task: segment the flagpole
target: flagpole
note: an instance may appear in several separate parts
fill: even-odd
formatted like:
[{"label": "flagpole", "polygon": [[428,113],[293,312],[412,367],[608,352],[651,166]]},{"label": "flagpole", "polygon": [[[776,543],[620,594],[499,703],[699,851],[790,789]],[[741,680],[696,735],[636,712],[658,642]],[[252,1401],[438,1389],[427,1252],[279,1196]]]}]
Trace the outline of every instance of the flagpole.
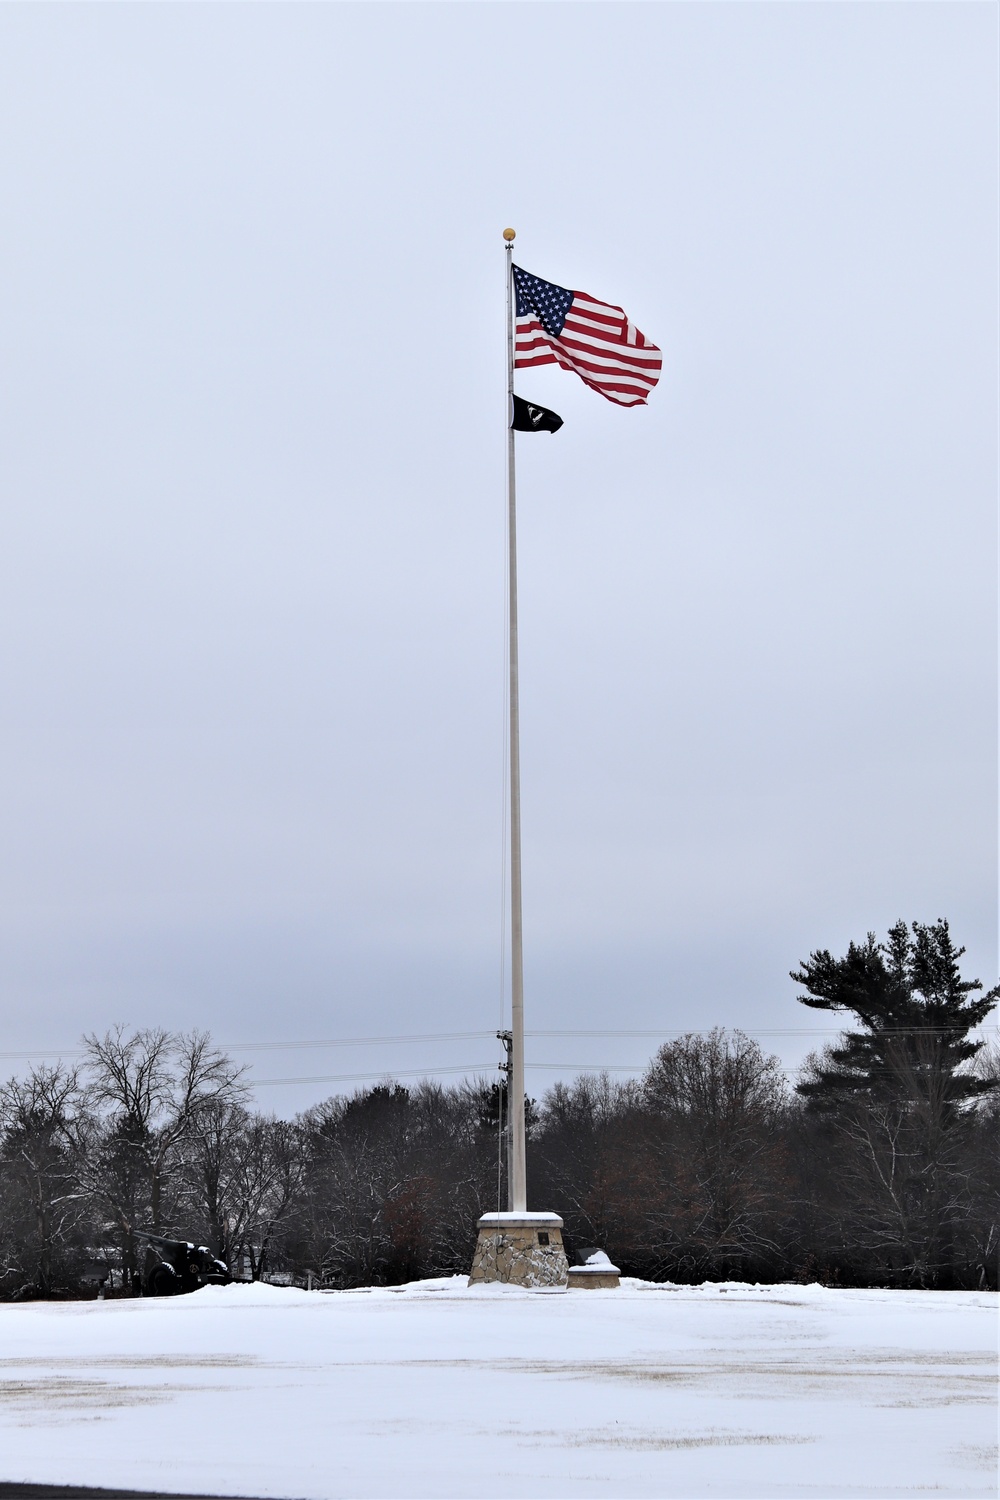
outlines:
[{"label": "flagpole", "polygon": [[[563,1219],[555,1212],[528,1212],[526,1196],[519,728],[515,449],[515,418],[521,431],[556,431],[563,424],[558,415],[524,400],[515,402],[514,383],[516,312],[512,254],[515,230],[504,229],[507,325],[508,649],[511,964],[511,1031],[498,1033],[508,1050],[507,1089],[509,1134],[508,1210],[481,1213],[469,1285],[493,1282],[534,1287],[600,1284],[579,1267],[570,1272],[562,1239]],[[529,363],[558,363],[576,372],[600,394],[621,405],[644,404],[661,371],[660,351],[626,320],[620,308],[532,276],[519,267],[517,294],[530,317],[524,319],[543,349]],[[595,361],[582,364],[572,351],[579,347],[573,336],[581,333],[596,350]],[[600,1285],[617,1286],[619,1273],[610,1267],[606,1281],[602,1275]]]},{"label": "flagpole", "polygon": [[510,1126],[510,1154],[508,1184],[508,1210],[513,1213],[526,1212],[524,1081],[523,964],[522,935],[519,731],[516,535],[515,440],[512,422],[514,373],[514,319],[512,273],[512,253],[515,230],[504,230],[505,250],[507,335],[507,403],[508,445],[507,449],[509,610],[508,617],[509,675],[510,874],[511,928],[511,1049],[508,1079],[508,1107]]},{"label": "flagpole", "polygon": [[478,1221],[478,1232],[469,1285],[494,1282],[533,1287],[567,1287],[569,1274],[562,1238],[563,1221],[557,1213],[528,1213],[526,1197],[521,859],[516,538],[514,400],[515,315],[512,253],[515,230],[504,229],[505,253],[507,338],[507,416],[508,548],[509,766],[511,956],[511,1031],[498,1033],[508,1050],[507,1083],[509,1135],[508,1212],[483,1212]]}]

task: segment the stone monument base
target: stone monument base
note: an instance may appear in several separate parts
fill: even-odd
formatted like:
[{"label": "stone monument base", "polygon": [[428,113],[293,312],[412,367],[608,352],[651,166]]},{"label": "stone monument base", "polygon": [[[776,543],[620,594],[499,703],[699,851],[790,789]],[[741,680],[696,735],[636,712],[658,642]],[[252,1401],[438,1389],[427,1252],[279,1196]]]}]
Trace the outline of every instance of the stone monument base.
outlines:
[{"label": "stone monument base", "polygon": [[498,1283],[531,1288],[566,1288],[568,1280],[568,1264],[562,1241],[562,1218],[555,1213],[486,1213],[478,1221],[478,1236],[469,1284]]},{"label": "stone monument base", "polygon": [[611,1263],[609,1257],[602,1251],[598,1250],[590,1253],[582,1264],[570,1267],[568,1273],[568,1284],[571,1289],[614,1289],[620,1286],[620,1269]]}]

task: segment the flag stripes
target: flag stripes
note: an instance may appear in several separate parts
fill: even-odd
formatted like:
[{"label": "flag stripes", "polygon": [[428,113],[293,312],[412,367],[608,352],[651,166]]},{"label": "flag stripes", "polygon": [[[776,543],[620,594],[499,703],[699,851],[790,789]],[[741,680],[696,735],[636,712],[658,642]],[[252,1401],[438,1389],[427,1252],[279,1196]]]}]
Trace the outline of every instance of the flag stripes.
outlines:
[{"label": "flag stripes", "polygon": [[[625,406],[645,404],[650,391],[658,381],[662,366],[662,353],[630,322],[621,308],[600,301],[584,293],[574,291],[557,333],[561,309],[554,309],[546,297],[537,308],[533,305],[541,288],[550,286],[515,267],[518,298],[515,338],[515,365],[523,369],[553,362],[581,377],[590,387],[612,401]],[[550,328],[545,327],[538,314],[542,314]],[[563,290],[552,286],[552,294]]]}]

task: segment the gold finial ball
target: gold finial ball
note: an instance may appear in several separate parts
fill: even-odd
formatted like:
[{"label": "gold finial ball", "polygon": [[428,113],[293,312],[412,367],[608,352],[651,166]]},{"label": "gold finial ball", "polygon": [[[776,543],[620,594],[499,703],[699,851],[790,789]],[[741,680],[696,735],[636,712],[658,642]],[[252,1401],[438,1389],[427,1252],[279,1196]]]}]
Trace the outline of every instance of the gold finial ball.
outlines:
[{"label": "gold finial ball", "polygon": [[503,237],[506,241],[510,242],[514,240],[516,236],[516,231],[512,228],[505,228],[503,231]]}]

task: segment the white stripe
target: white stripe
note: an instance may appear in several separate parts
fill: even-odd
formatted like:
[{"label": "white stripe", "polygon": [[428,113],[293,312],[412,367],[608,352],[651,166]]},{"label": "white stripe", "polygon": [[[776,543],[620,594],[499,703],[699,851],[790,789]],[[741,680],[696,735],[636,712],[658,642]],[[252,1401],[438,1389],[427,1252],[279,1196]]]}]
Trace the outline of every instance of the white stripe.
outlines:
[{"label": "white stripe", "polygon": [[643,365],[613,353],[588,349],[581,351],[570,349],[560,342],[556,346],[564,352],[566,357],[584,364],[592,364],[597,366],[599,372],[611,373],[620,371],[654,383],[662,370],[662,360]]},{"label": "white stripe", "polygon": [[[582,326],[571,318],[577,307],[577,299],[563,329],[581,346],[580,350],[567,348],[561,339],[550,335],[534,314],[518,319],[515,337],[515,359],[523,368],[553,362],[569,372],[577,374],[588,386],[616,404],[627,406],[645,404],[647,396],[657,383],[662,369],[661,352],[652,344],[640,345],[623,343],[620,336],[616,339],[611,331],[599,326]],[[642,336],[626,321],[623,332]],[[626,387],[622,390],[610,390],[611,385]]]},{"label": "white stripe", "polygon": [[522,352],[528,355],[538,352],[539,348],[551,348],[577,372],[584,370],[587,364],[597,365],[597,370],[587,372],[593,379],[612,378],[617,375],[632,379],[651,389],[657,382],[662,368],[662,360],[651,361],[647,368],[631,361],[626,354],[619,353],[619,349],[608,350],[606,346],[599,349],[588,347],[583,351],[571,350],[560,341],[547,336],[532,347],[525,347]]},{"label": "white stripe", "polygon": [[585,294],[575,292],[571,310],[575,310],[589,307],[607,313],[620,314],[624,319],[625,315],[623,309],[615,305],[604,303]]},{"label": "white stripe", "polygon": [[[600,303],[593,299],[577,295],[567,315],[566,322],[568,327],[576,315],[586,319],[588,309],[592,308],[606,314],[620,315],[622,331],[624,336],[624,342],[637,347],[655,347],[627,317],[622,309],[609,304]],[[596,319],[590,319],[590,326],[599,326]]]},{"label": "white stripe", "polygon": [[[634,339],[630,342],[626,337],[616,338],[610,330],[596,328],[594,325],[574,323],[567,319],[562,336],[570,334],[590,343],[596,343],[608,348],[633,349],[637,352],[647,353],[651,357],[656,357],[661,351],[653,344],[637,345]],[[623,327],[622,333],[627,335],[627,329]],[[629,324],[632,333],[636,332]]]},{"label": "white stripe", "polygon": [[577,374],[588,383],[602,389],[606,387],[622,386],[645,394],[654,387],[656,381],[644,381],[635,377],[629,373],[620,373],[604,375],[596,374],[579,367],[569,360],[558,360],[562,367]]}]

